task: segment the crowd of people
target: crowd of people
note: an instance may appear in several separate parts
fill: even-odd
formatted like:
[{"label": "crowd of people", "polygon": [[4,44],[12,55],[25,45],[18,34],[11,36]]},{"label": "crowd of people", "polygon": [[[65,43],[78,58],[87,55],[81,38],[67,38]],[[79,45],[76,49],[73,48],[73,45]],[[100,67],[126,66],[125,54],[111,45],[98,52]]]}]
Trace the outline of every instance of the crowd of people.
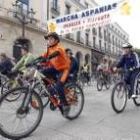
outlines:
[{"label": "crowd of people", "polygon": [[[36,58],[34,56],[30,51],[29,48],[29,44],[31,43],[27,43],[21,44],[21,54],[22,56],[20,60],[15,64],[11,59],[7,57],[5,53],[1,53],[0,56],[0,61],[1,59],[0,65],[0,69],[1,73],[8,76],[8,75],[13,73],[17,71],[22,71],[24,74],[26,71],[26,65],[30,63],[33,63],[34,61],[41,60],[42,64],[42,72],[45,76],[46,75],[48,74],[53,76],[58,74],[58,78],[56,84],[57,89],[60,94],[61,100],[61,104],[64,104],[67,109],[67,104],[64,92],[64,85],[69,75],[73,75],[73,78],[75,82],[77,80],[78,72],[84,76],[89,82],[91,76],[90,72],[90,68],[89,64],[85,62],[83,66],[81,68],[79,65],[76,58],[73,55],[73,54],[72,50],[68,48],[64,49],[62,45],[60,44],[60,40],[58,34],[54,32],[51,32],[44,36],[48,47],[47,48],[45,53],[44,53],[40,56]],[[140,68],[138,57],[136,53],[132,51],[132,45],[128,43],[127,43],[123,45],[124,54],[119,62],[109,67],[107,60],[108,59],[103,59],[98,66],[96,70],[98,71],[102,71],[103,72],[105,77],[107,72],[113,72],[117,70],[115,69],[122,67],[125,71],[124,78],[127,84],[130,84],[130,92],[129,96],[134,95],[133,92],[135,85],[135,79],[139,71],[139,66]]]}]

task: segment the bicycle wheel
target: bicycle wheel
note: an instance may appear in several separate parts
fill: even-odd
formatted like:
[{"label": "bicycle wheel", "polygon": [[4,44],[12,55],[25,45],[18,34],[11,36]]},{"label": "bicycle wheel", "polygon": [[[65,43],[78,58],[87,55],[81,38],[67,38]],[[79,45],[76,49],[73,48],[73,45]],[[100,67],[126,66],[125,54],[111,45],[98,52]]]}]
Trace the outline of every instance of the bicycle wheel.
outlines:
[{"label": "bicycle wheel", "polygon": [[[32,99],[30,102],[28,107],[27,108],[23,108],[22,105],[22,101],[23,103],[24,99],[28,93],[28,88],[24,87],[20,87],[11,90],[2,95],[2,96],[0,99],[0,134],[6,138],[13,139],[21,139],[28,136],[30,134],[37,128],[41,121],[43,113],[43,107],[42,102],[40,97],[36,92],[32,90]],[[21,95],[17,100],[10,102],[7,101],[6,98],[15,92],[20,92],[21,94]],[[34,101],[33,103],[31,102]]]},{"label": "bicycle wheel", "polygon": [[84,86],[84,80],[83,82],[82,78],[78,78],[77,82],[76,82],[82,89]]},{"label": "bicycle wheel", "polygon": [[77,118],[81,113],[83,109],[84,103],[84,95],[82,90],[79,85],[78,85],[74,83],[69,83],[71,84],[67,84],[65,88],[66,97],[67,101],[70,106],[70,109],[68,115],[66,117],[67,119],[72,120]]},{"label": "bicycle wheel", "polygon": [[106,81],[105,86],[107,90],[110,88],[110,82]]},{"label": "bicycle wheel", "polygon": [[[3,94],[12,89],[13,88],[19,87],[21,85],[16,81],[18,80],[12,79],[11,81],[11,79],[7,81],[2,85],[1,90],[1,94]],[[6,100],[10,102],[16,100],[20,97],[20,93],[18,93],[14,92],[14,93],[7,97]]]},{"label": "bicycle wheel", "polygon": [[138,80],[137,87],[136,91],[137,89],[136,93],[137,91],[137,98],[133,98],[133,101],[136,106],[140,106],[140,82]]},{"label": "bicycle wheel", "polygon": [[49,102],[50,101],[48,96],[43,89],[42,85],[38,82],[39,83],[36,83],[35,87],[34,85],[34,90],[39,94],[42,100],[43,106],[44,109],[48,104]]},{"label": "bicycle wheel", "polygon": [[5,83],[7,80],[6,76],[2,75],[0,75],[1,84]]},{"label": "bicycle wheel", "polygon": [[127,91],[128,91],[126,86],[122,83],[117,83],[119,84],[116,84],[112,91],[111,98],[111,103],[112,107],[115,112],[120,113],[124,110],[127,102]]},{"label": "bicycle wheel", "polygon": [[98,79],[97,82],[97,87],[98,91],[102,91],[103,85],[103,83],[101,79]]},{"label": "bicycle wheel", "polygon": [[90,86],[91,86],[91,79],[90,77],[88,81],[87,79],[87,85]]}]

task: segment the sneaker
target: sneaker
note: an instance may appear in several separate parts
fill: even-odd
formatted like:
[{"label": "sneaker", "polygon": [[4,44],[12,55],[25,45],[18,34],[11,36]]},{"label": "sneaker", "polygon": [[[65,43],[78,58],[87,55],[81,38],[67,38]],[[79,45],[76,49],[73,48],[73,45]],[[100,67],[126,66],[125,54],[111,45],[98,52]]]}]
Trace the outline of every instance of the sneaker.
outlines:
[{"label": "sneaker", "polygon": [[137,98],[137,96],[138,95],[134,94],[130,97],[133,98]]},{"label": "sneaker", "polygon": [[64,105],[63,108],[63,116],[66,117],[68,116],[70,110],[70,106],[68,105]]}]

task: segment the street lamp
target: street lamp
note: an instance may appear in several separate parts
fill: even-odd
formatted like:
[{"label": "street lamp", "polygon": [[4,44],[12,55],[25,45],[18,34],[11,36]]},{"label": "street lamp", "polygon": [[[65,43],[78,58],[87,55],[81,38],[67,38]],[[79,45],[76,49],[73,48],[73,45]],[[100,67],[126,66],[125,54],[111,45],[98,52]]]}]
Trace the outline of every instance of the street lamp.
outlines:
[{"label": "street lamp", "polygon": [[29,10],[24,10],[22,5],[20,4],[18,0],[16,0],[15,3],[12,4],[13,8],[14,6],[14,11],[11,11],[14,13],[14,17],[18,19],[20,22],[22,26],[22,37],[26,36],[25,35],[25,25],[27,25],[29,23],[36,23],[37,21],[34,17],[35,13],[33,9],[32,8]]}]

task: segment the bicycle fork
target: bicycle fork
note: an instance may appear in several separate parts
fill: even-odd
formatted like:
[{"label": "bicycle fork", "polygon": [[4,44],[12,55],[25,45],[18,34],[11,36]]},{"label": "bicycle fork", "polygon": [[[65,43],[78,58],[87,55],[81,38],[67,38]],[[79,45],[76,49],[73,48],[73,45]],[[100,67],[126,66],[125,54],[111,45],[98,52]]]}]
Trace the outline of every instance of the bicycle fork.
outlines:
[{"label": "bicycle fork", "polygon": [[31,87],[28,83],[28,89],[27,94],[25,94],[22,104],[18,110],[17,109],[17,113],[21,115],[26,114],[29,112],[29,107],[28,107],[32,97],[32,91],[35,83],[34,81]]}]

